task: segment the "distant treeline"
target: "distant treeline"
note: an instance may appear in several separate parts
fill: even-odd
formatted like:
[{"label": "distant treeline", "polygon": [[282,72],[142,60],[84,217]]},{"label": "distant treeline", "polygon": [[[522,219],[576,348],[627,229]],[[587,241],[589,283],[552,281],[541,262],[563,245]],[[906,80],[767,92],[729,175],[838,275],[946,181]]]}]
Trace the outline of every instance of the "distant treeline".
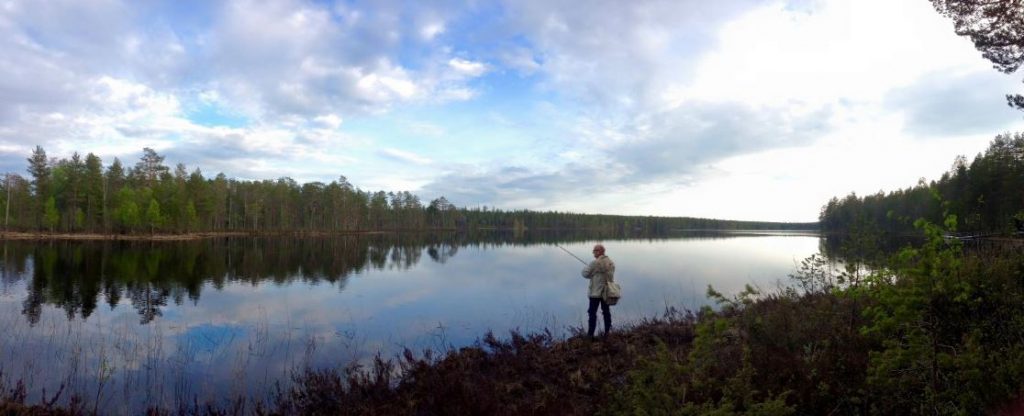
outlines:
[{"label": "distant treeline", "polygon": [[944,173],[938,181],[925,182],[923,178],[917,185],[911,188],[861,197],[851,194],[842,199],[833,198],[821,209],[820,224],[823,231],[842,232],[854,231],[870,233],[904,233],[914,230],[913,221],[921,217],[933,223],[942,223],[944,211],[956,216],[960,231],[995,233],[1014,231],[1014,219],[1024,220],[1024,133],[998,135],[983,154],[978,154],[969,165],[964,156],[958,156],[949,172]]},{"label": "distant treeline", "polygon": [[147,147],[135,166],[126,166],[116,158],[106,167],[99,156],[89,153],[83,158],[77,153],[66,159],[48,158],[43,148],[38,145],[28,159],[30,178],[8,173],[0,187],[0,213],[4,230],[76,233],[170,233],[246,231],[253,232],[341,232],[456,229],[565,230],[582,229],[624,233],[656,233],[682,229],[814,229],[815,223],[778,223],[716,220],[699,218],[592,215],[562,212],[507,211],[493,208],[458,208],[443,196],[425,203],[411,192],[365,191],[355,187],[343,176],[329,183],[315,182],[300,184],[290,178],[252,181],[229,179],[222,173],[207,179],[198,167],[190,172],[180,163],[172,169],[163,163],[164,157]]}]

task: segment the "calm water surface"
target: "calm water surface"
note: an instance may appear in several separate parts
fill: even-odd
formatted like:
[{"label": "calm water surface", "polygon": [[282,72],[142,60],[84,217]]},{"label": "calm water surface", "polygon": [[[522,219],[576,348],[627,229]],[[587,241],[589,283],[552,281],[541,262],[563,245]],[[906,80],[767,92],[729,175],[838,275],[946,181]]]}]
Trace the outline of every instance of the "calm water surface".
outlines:
[{"label": "calm water surface", "polygon": [[298,239],[274,238],[242,238],[184,242],[6,242],[0,254],[0,369],[3,384],[23,380],[34,400],[65,385],[64,395],[77,394],[107,413],[134,413],[151,404],[169,408],[239,395],[265,399],[276,382],[287,388],[292,370],[365,361],[378,352],[388,356],[405,349],[441,351],[470,344],[489,329],[501,336],[516,328],[527,332],[548,329],[560,337],[585,324],[587,281],[578,275],[582,264],[555,246],[555,242],[585,259],[594,243],[603,242],[617,266],[616,280],[623,286],[624,298],[612,311],[616,325],[660,314],[668,306],[693,309],[707,303],[704,294],[708,285],[724,293],[736,293],[749,283],[767,289],[787,280],[800,260],[819,252],[819,237],[811,234],[703,234],[654,239],[539,238],[391,235]]}]

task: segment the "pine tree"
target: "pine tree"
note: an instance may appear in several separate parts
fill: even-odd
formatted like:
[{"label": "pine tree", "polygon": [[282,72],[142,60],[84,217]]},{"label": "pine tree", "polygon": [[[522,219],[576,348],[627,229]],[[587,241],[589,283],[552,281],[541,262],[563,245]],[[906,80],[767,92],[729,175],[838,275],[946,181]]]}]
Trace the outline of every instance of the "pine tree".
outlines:
[{"label": "pine tree", "polygon": [[86,166],[79,153],[74,152],[70,160],[61,160],[60,167],[63,173],[63,186],[59,187],[60,193],[57,197],[60,197],[65,211],[65,229],[76,231],[78,230],[77,214],[81,207],[84,194],[85,196],[84,187],[86,170]]},{"label": "pine tree", "polygon": [[140,161],[136,164],[135,169],[141,180],[148,186],[152,187],[155,182],[159,179],[163,173],[167,173],[169,170],[168,166],[163,165],[164,157],[156,153],[153,149],[147,147],[143,149],[144,153]]},{"label": "pine tree", "polygon": [[125,180],[125,173],[122,165],[119,159],[115,158],[113,162],[106,172],[104,177],[103,208],[105,214],[103,220],[103,226],[105,230],[109,230],[111,225],[111,221],[119,221],[118,215],[115,211],[120,208],[116,201],[116,197],[124,186]]},{"label": "pine tree", "polygon": [[51,178],[51,170],[46,153],[41,146],[36,146],[31,156],[27,159],[29,163],[28,171],[33,178],[30,184],[35,203],[33,204],[36,215],[35,220],[36,224],[42,224],[42,216],[46,199],[49,195]]},{"label": "pine tree", "polygon": [[104,223],[105,212],[104,201],[105,194],[102,162],[100,158],[90,152],[86,157],[85,164],[84,192],[85,194],[85,217],[84,226],[92,230],[94,230]]},{"label": "pine tree", "polygon": [[113,162],[107,171],[106,176],[108,191],[112,194],[116,194],[125,184],[125,171],[122,164],[118,158],[115,158]]}]

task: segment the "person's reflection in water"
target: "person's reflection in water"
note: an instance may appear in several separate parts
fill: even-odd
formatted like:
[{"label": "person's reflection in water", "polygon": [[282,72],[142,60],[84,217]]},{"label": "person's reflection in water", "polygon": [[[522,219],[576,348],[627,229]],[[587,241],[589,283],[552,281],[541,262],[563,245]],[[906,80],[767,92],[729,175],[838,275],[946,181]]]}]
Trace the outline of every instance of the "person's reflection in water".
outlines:
[{"label": "person's reflection in water", "polygon": [[606,337],[611,329],[611,318],[610,307],[603,299],[602,295],[608,282],[613,281],[615,269],[614,263],[609,257],[605,255],[605,246],[598,244],[594,246],[593,252],[594,260],[584,267],[581,273],[583,277],[590,280],[588,292],[589,301],[588,314],[588,337],[593,338],[596,327],[596,313],[599,305],[601,307],[604,320],[604,334]]}]

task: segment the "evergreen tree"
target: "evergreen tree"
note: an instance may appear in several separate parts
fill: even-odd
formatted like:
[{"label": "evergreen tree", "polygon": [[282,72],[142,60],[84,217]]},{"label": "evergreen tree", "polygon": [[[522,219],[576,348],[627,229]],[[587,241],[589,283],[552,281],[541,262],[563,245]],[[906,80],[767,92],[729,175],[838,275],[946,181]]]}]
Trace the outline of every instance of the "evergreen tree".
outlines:
[{"label": "evergreen tree", "polygon": [[58,175],[54,174],[56,187],[59,190],[58,197],[64,208],[65,229],[76,231],[78,230],[77,212],[81,209],[84,193],[84,187],[86,172],[86,167],[85,163],[77,152],[74,152],[72,156],[69,160],[62,160],[59,164],[60,174],[60,181],[56,180]]},{"label": "evergreen tree", "polygon": [[159,155],[152,149],[147,147],[143,149],[144,153],[140,160],[135,167],[135,173],[147,186],[151,186],[160,178],[162,174],[167,173],[169,169],[167,166],[163,165],[164,157]]},{"label": "evergreen tree", "polygon": [[115,195],[125,184],[126,178],[126,174],[122,164],[118,158],[115,158],[113,162],[107,171],[106,176],[108,191]]},{"label": "evergreen tree", "polygon": [[88,153],[85,162],[85,181],[84,189],[85,195],[85,227],[94,230],[98,228],[104,224],[105,212],[105,201],[106,197],[102,163],[101,159],[92,153]]},{"label": "evergreen tree", "polygon": [[113,162],[106,172],[104,179],[104,204],[103,209],[105,214],[103,225],[104,229],[110,230],[112,220],[119,222],[116,211],[120,208],[116,201],[118,195],[125,183],[125,174],[124,169],[119,159],[115,158]]},{"label": "evergreen tree", "polygon": [[49,190],[51,171],[48,159],[46,153],[41,146],[36,146],[31,156],[27,159],[29,163],[28,170],[32,177],[31,186],[31,190],[35,200],[36,224],[42,224],[41,219],[41,215],[44,211],[44,203],[49,195]]}]

